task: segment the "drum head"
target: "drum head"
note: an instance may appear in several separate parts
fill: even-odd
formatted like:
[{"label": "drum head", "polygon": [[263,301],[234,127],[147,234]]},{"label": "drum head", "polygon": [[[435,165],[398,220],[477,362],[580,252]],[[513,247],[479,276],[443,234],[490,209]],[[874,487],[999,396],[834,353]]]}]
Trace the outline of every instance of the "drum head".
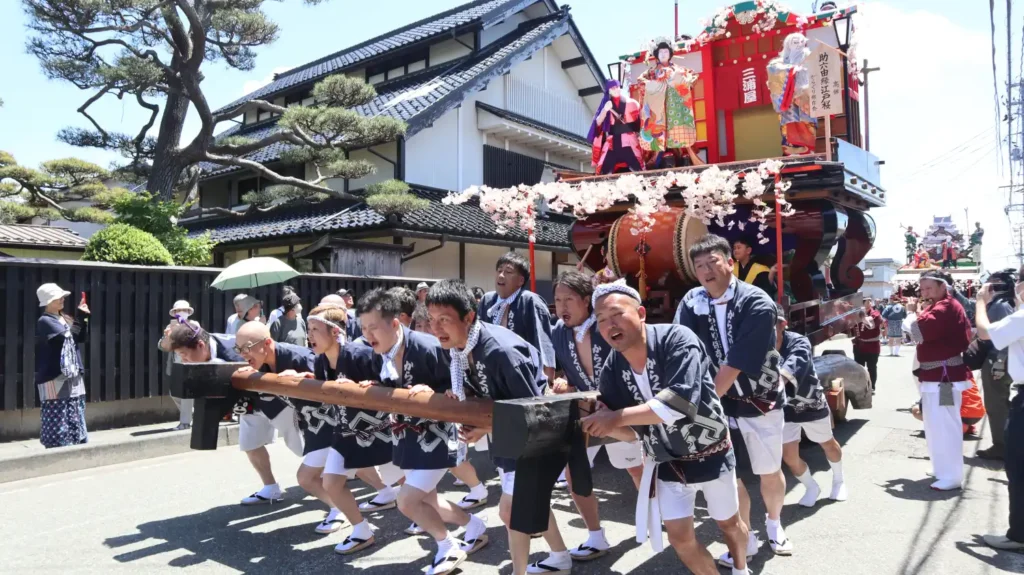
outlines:
[{"label": "drum head", "polygon": [[699,219],[689,215],[685,215],[678,220],[674,238],[673,250],[677,271],[682,279],[693,284],[699,283],[692,260],[689,254],[689,247],[709,232],[707,226]]}]

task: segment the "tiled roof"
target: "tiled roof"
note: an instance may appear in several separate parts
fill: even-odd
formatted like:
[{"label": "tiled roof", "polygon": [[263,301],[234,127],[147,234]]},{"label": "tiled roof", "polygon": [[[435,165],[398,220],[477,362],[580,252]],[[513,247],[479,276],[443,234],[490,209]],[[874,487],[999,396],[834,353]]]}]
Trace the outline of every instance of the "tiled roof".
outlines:
[{"label": "tiled roof", "polygon": [[[355,109],[365,116],[387,115],[408,123],[406,137],[410,137],[462,102],[467,94],[485,87],[490,80],[505,73],[515,65],[568,31],[569,17],[567,10],[551,16],[531,21],[482,50],[455,62],[450,62],[378,85],[378,95],[370,102]],[[244,128],[232,128],[217,137],[221,138],[236,135],[258,140],[276,130],[276,124],[271,123]],[[276,160],[290,144],[276,143],[245,157],[263,163]],[[237,167],[205,163],[201,165],[207,178],[241,169]]]},{"label": "tiled roof", "polygon": [[84,249],[87,242],[71,229],[41,225],[15,224],[0,225],[0,245],[13,246],[62,248],[75,249]]},{"label": "tiled roof", "polygon": [[448,33],[459,28],[465,28],[476,24],[489,25],[492,19],[504,19],[509,8],[514,8],[521,4],[521,0],[476,0],[471,2],[397,29],[372,39],[277,75],[273,82],[221,108],[226,109],[254,99],[262,99],[298,85],[312,82],[393,50]]},{"label": "tiled roof", "polygon": [[580,144],[589,147],[590,143],[582,136],[510,111],[506,110],[481,102],[476,103],[477,108],[485,111],[507,120],[527,126],[542,132]]},{"label": "tiled roof", "polygon": [[[193,235],[209,231],[213,240],[226,244],[298,235],[320,234],[334,231],[397,230],[425,232],[513,242],[527,242],[527,235],[519,229],[512,229],[503,234],[499,233],[491,217],[480,209],[475,200],[461,205],[446,205],[441,200],[450,192],[429,188],[412,188],[412,193],[431,202],[427,208],[406,214],[397,224],[389,224],[385,217],[364,205],[332,200],[319,204],[282,208],[262,216],[239,218],[236,222],[222,217],[183,223]],[[538,223],[537,245],[556,247],[569,247],[570,220],[557,216]]]}]

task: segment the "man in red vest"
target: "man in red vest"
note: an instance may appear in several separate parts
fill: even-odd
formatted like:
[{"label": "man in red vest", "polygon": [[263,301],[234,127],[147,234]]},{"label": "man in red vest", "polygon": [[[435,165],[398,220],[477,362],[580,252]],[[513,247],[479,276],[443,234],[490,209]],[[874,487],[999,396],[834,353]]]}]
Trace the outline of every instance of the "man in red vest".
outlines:
[{"label": "man in red vest", "polygon": [[853,342],[854,360],[868,370],[873,393],[875,389],[877,378],[877,364],[881,349],[881,333],[883,321],[880,312],[874,309],[874,301],[870,298],[865,298],[863,302],[864,306],[864,315],[860,323],[855,329],[855,336]]}]

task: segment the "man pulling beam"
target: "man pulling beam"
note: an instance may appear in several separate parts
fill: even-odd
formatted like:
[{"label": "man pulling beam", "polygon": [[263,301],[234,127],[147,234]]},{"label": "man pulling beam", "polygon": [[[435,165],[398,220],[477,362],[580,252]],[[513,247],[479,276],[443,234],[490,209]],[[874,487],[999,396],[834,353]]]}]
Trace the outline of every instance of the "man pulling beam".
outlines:
[{"label": "man pulling beam", "polygon": [[648,325],[639,293],[622,282],[597,286],[592,297],[600,332],[613,349],[601,372],[599,387],[602,401],[596,412],[582,419],[584,431],[596,437],[611,436],[630,442],[639,435],[644,447],[644,468],[636,509],[637,540],[642,543],[650,537],[654,551],[662,551],[661,527],[663,522],[671,545],[687,568],[697,575],[716,575],[715,559],[696,539],[693,515],[697,491],[704,493],[709,513],[722,530],[735,561],[732,575],[749,575],[744,555],[749,531],[740,518],[734,459],[725,416],[710,375],[710,361],[701,342],[688,328],[672,325]]}]

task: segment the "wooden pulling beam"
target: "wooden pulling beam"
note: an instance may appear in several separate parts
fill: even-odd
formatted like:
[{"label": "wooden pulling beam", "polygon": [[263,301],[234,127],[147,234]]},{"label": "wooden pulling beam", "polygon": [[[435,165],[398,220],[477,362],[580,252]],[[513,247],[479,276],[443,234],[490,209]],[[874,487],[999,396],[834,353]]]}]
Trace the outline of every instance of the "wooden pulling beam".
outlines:
[{"label": "wooden pulling beam", "polygon": [[551,493],[555,480],[568,463],[572,474],[574,492],[585,496],[592,492],[592,480],[586,452],[586,441],[579,424],[579,418],[589,412],[598,394],[593,392],[547,396],[507,401],[472,399],[460,401],[440,393],[410,397],[408,390],[378,386],[361,387],[357,384],[243,371],[244,363],[213,363],[177,364],[172,367],[171,392],[177,397],[196,400],[191,441],[191,449],[216,450],[220,422],[247,393],[251,404],[260,405],[256,392],[343,406],[384,412],[491,429],[490,450],[493,456],[517,460],[514,498],[521,502],[514,506],[511,520],[512,528],[525,533],[541,533],[547,529]]}]

